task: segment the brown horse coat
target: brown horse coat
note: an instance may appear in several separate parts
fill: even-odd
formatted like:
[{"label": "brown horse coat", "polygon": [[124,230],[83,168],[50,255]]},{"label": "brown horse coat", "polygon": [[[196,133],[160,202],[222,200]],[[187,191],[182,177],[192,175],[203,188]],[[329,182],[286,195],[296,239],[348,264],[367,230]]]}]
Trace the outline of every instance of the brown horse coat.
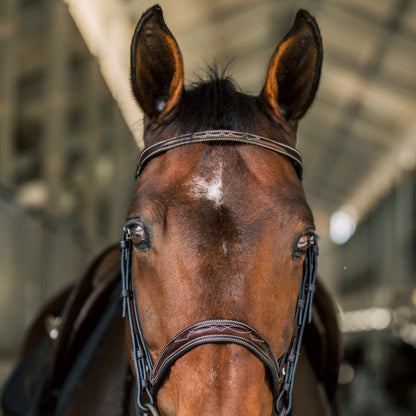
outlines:
[{"label": "brown horse coat", "polygon": [[[255,328],[270,344],[277,358],[286,353],[293,338],[293,322],[306,251],[316,240],[313,217],[299,179],[299,171],[288,157],[256,146],[196,143],[162,153],[148,161],[141,171],[127,215],[126,229],[132,242],[132,270],[137,308],[145,345],[155,362],[165,344],[186,327],[199,321],[214,319],[236,320]],[[146,146],[183,134],[219,129],[253,133],[290,148],[295,148],[297,125],[312,103],[318,87],[322,60],[322,46],[317,23],[306,11],[299,11],[293,27],[278,45],[270,60],[264,87],[258,96],[246,95],[237,90],[229,78],[213,75],[210,80],[188,89],[184,87],[184,73],[182,56],[176,41],[164,22],[161,7],[155,6],[143,14],[132,40],[131,73],[133,92],[144,114],[144,139]],[[52,362],[46,365],[46,375],[31,410],[31,415],[136,414],[134,381],[128,370],[123,331],[114,299],[115,282],[119,279],[119,254],[113,249],[105,253],[93,264],[60,311],[59,302],[52,306],[53,312],[62,314],[63,323],[57,340],[52,343]],[[241,344],[224,343],[200,345],[175,361],[164,375],[156,400],[159,411],[163,416],[186,415],[268,416],[276,412],[269,374],[261,361]],[[294,386],[292,415],[324,415],[333,411],[340,352],[339,334],[332,302],[322,285],[318,283],[311,326],[307,328]],[[32,332],[29,344],[36,344],[40,327],[39,322]],[[31,365],[27,363],[21,368],[22,380],[30,374]]]}]

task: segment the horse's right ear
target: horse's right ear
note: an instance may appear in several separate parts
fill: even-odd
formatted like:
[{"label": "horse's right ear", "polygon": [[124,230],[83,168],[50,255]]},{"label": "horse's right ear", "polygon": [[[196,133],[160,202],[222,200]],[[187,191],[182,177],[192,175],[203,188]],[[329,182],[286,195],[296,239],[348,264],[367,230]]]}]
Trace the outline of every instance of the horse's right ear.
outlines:
[{"label": "horse's right ear", "polygon": [[170,111],[179,102],[183,89],[183,59],[176,41],[164,21],[162,9],[157,5],[146,11],[142,16],[136,27],[131,46],[131,80],[134,95],[145,114],[152,119],[157,118],[161,113]]}]

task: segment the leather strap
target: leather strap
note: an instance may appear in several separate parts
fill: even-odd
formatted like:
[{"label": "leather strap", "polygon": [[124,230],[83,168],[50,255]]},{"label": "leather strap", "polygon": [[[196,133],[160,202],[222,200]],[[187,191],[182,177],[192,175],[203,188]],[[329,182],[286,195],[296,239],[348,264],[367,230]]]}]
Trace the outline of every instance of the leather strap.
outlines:
[{"label": "leather strap", "polygon": [[[305,258],[302,284],[299,292],[294,325],[294,333],[289,350],[277,361],[272,348],[263,336],[245,323],[227,320],[211,320],[199,322],[190,326],[171,339],[161,352],[154,366],[144,341],[138,317],[131,266],[132,246],[130,237],[125,227],[121,243],[122,255],[122,275],[123,317],[127,316],[130,328],[132,349],[132,360],[137,381],[137,404],[141,412],[147,413],[149,409],[148,403],[143,403],[140,398],[146,395],[151,406],[155,405],[158,390],[168,369],[179,358],[197,346],[209,343],[235,343],[245,347],[259,358],[270,371],[275,407],[279,415],[286,415],[290,413],[293,379],[300,350],[303,332],[306,322],[310,319],[314,285],[316,274],[316,258],[318,250],[315,242],[309,249]],[[300,181],[302,180],[302,159],[300,153],[294,148],[286,144],[253,134],[226,130],[213,130],[187,134],[160,141],[147,147],[141,152],[136,172],[136,180],[148,161],[165,152],[185,145],[199,143],[253,145],[275,152],[288,158],[292,162]],[[281,377],[283,378],[282,387],[280,385]],[[153,385],[150,389],[149,379]]]},{"label": "leather strap", "polygon": [[178,136],[162,141],[156,143],[147,147],[141,152],[136,172],[136,179],[138,178],[145,164],[151,159],[166,151],[174,149],[181,146],[197,143],[214,143],[242,144],[253,145],[267,149],[287,157],[292,161],[300,181],[302,178],[302,161],[301,154],[294,148],[286,144],[277,142],[273,140],[254,134],[225,130],[212,130],[202,132],[194,133]]},{"label": "leather strap", "polygon": [[157,391],[161,384],[164,376],[166,372],[175,361],[194,348],[201,345],[211,343],[233,343],[244,346],[261,360],[270,371],[273,384],[273,393],[275,398],[277,394],[279,385],[279,366],[272,348],[266,339],[257,331],[244,323],[230,320],[207,320],[193,324],[182,331],[170,340],[162,350],[153,368],[152,380],[153,394],[156,398]]}]

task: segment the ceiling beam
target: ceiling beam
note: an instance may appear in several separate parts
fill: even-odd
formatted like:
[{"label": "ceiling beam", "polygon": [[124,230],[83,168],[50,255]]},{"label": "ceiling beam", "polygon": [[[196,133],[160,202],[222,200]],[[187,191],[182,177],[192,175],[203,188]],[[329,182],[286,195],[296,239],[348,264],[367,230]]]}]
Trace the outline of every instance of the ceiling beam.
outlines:
[{"label": "ceiling beam", "polygon": [[344,204],[341,209],[351,214],[357,222],[361,221],[370,211],[373,206],[408,172],[416,169],[416,122],[409,129],[399,145],[380,158],[372,172],[368,175],[354,191],[349,198]]},{"label": "ceiling beam", "polygon": [[119,11],[117,1],[111,0],[63,0],[68,5],[68,9],[91,53],[97,58],[102,74],[128,125],[139,147],[143,147],[142,134],[142,115],[132,95],[129,80],[129,50],[131,31],[131,27],[127,18]]}]

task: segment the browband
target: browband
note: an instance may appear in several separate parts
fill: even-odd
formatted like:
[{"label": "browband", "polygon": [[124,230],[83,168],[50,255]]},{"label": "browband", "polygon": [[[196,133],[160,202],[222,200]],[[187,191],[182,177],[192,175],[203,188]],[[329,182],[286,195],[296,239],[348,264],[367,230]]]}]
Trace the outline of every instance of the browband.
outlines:
[{"label": "browband", "polygon": [[191,133],[174,137],[163,141],[158,142],[145,148],[140,154],[139,161],[136,172],[136,179],[138,178],[145,165],[149,160],[158,155],[165,152],[185,145],[197,143],[215,143],[244,144],[253,145],[267,149],[288,157],[292,162],[295,168],[297,174],[300,180],[302,179],[302,161],[301,154],[294,148],[286,144],[277,142],[272,140],[255,134],[225,130],[210,130],[202,132]]}]

